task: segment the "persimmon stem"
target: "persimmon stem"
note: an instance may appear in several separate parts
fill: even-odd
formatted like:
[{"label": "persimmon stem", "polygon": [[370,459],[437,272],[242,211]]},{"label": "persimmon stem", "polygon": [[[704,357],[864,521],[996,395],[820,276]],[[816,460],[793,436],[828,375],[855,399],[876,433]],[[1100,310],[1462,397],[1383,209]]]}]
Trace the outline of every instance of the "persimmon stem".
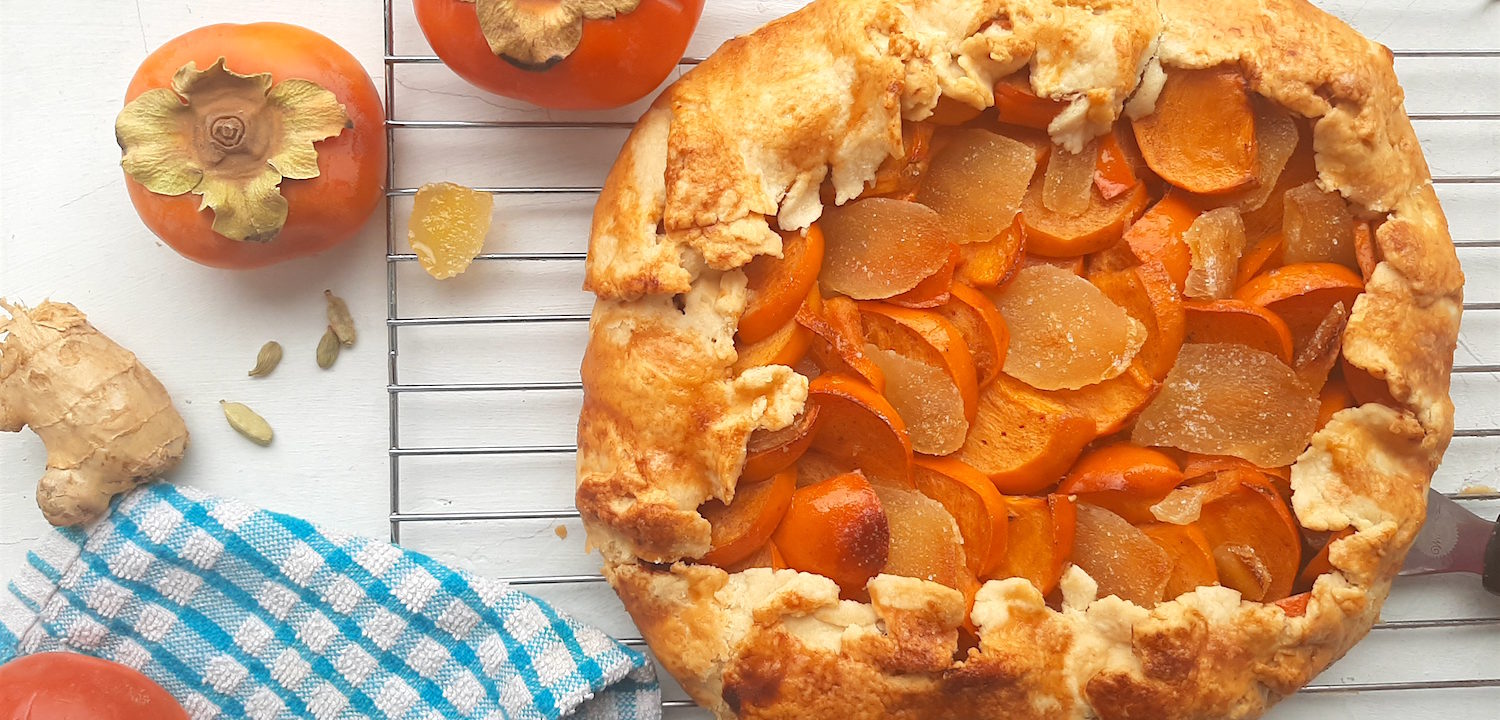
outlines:
[{"label": "persimmon stem", "polygon": [[245,123],[239,117],[232,115],[224,115],[210,119],[208,136],[216,147],[222,151],[229,152],[240,146],[246,134]]}]

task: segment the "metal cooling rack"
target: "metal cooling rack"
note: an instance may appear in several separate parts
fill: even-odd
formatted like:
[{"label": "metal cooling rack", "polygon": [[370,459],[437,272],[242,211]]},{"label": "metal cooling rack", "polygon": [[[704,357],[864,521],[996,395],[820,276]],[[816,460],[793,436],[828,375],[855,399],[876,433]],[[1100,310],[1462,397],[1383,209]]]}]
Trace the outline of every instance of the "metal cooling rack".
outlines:
[{"label": "metal cooling rack", "polygon": [[[408,5],[410,0],[384,0],[385,107],[388,132],[387,303],[390,539],[399,543],[404,527],[420,524],[577,520],[579,513],[572,507],[483,510],[458,508],[439,512],[404,510],[402,464],[407,458],[436,457],[572,456],[575,444],[413,445],[402,442],[400,421],[403,399],[421,393],[542,393],[552,391],[581,391],[581,382],[546,380],[492,383],[402,382],[399,361],[403,330],[416,327],[455,326],[511,326],[530,330],[550,325],[588,323],[588,313],[500,314],[451,314],[402,315],[399,267],[416,259],[405,250],[396,207],[399,198],[415,194],[416,187],[397,187],[398,137],[410,131],[476,129],[589,131],[630,129],[632,122],[619,121],[406,119],[398,111],[398,97],[405,94],[395,77],[406,67],[441,64],[431,54],[398,54],[394,13]],[[1500,688],[1500,668],[1492,665],[1481,670],[1486,677],[1348,682],[1334,676],[1337,666],[1299,692],[1299,696],[1430,691],[1454,692]],[[1480,633],[1500,642],[1500,607],[1499,603],[1474,616],[1398,619],[1377,624],[1369,641],[1388,634],[1406,637],[1428,629]],[[1482,190],[1491,213],[1500,212],[1500,175],[1435,175],[1440,194],[1446,185]],[[584,261],[584,252],[488,252],[478,255],[476,263],[531,264]],[[567,195],[588,198],[601,192],[598,186],[506,185],[477,188],[499,196]],[[1500,66],[1500,48],[1479,49],[1395,49],[1397,59],[1491,60]],[[604,582],[600,573],[504,576],[510,584],[537,589]],[[1500,112],[1420,112],[1409,115],[1420,130],[1425,123],[1500,122]],[[694,717],[693,705],[663,671],[665,712],[671,717]],[[1500,450],[1500,421],[1458,428],[1455,438],[1478,438]],[[1500,492],[1448,492],[1483,514],[1494,516]],[[1455,364],[1454,375],[1483,376],[1500,383],[1499,355],[1484,362]],[[1500,248],[1500,232],[1488,236],[1455,240],[1462,258],[1465,251]],[[1466,319],[1482,313],[1500,313],[1500,302],[1465,302]],[[1479,277],[1470,269],[1469,285],[1500,287],[1500,267],[1496,265],[1488,277]],[[622,641],[649,652],[637,632]],[[682,66],[696,65],[700,58],[683,58]],[[1454,391],[1462,415],[1465,397]],[[1484,343],[1500,343],[1500,337],[1484,337]],[[1295,697],[1282,705],[1289,707],[1300,703]],[[1500,231],[1500,220],[1490,226]]]}]

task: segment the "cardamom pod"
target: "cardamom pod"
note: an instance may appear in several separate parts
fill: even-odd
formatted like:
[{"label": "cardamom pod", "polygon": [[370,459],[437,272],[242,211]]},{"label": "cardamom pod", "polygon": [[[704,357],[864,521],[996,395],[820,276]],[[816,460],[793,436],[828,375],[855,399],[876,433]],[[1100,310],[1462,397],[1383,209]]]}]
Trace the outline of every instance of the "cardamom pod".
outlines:
[{"label": "cardamom pod", "polygon": [[231,427],[249,440],[263,446],[269,445],[272,441],[274,434],[270,425],[259,415],[242,403],[234,402],[228,402],[221,400],[220,403],[226,418]]},{"label": "cardamom pod", "polygon": [[319,367],[323,369],[328,369],[334,364],[340,352],[340,340],[334,328],[330,325],[320,340],[316,350],[316,360]]},{"label": "cardamom pod", "polygon": [[352,316],[344,300],[325,289],[325,297],[327,301],[327,315],[330,327],[337,337],[338,341],[347,346],[352,346],[356,339],[356,332]]},{"label": "cardamom pod", "polygon": [[283,356],[283,347],[275,340],[266,342],[259,351],[255,366],[247,375],[254,377],[260,377],[268,375],[277,367]]}]

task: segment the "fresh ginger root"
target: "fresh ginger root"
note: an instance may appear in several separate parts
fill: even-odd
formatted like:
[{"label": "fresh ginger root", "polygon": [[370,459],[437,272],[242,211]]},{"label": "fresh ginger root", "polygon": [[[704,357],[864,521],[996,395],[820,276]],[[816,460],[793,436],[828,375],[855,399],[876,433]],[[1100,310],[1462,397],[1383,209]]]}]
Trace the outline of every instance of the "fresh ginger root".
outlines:
[{"label": "fresh ginger root", "polygon": [[111,497],[177,465],[189,440],[186,426],[164,387],[131,353],[95,329],[75,306],[48,301],[33,309],[0,300],[0,307],[11,315],[8,320],[0,316],[0,334],[10,333],[0,344],[0,431],[17,432],[27,425],[41,438],[47,450],[47,467],[38,484],[37,502],[48,521],[57,527],[95,521],[106,512]]}]

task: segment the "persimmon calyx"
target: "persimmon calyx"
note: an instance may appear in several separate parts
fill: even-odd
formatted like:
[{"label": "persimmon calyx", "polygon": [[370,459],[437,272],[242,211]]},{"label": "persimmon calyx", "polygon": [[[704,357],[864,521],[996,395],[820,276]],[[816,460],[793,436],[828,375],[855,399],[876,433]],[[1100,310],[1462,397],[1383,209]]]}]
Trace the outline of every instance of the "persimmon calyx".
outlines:
[{"label": "persimmon calyx", "polygon": [[191,192],[202,197],[200,208],[213,210],[213,232],[236,241],[267,242],[275,238],[286,222],[288,205],[279,188],[283,179],[309,179],[319,176],[316,142],[336,136],[353,124],[334,93],[308,80],[288,79],[273,85],[270,73],[242,75],[227,69],[222,56],[210,67],[202,71],[191,61],[174,73],[171,87],[148,90],[126,105],[117,117],[115,126],[124,172],[152,192],[173,197]]},{"label": "persimmon calyx", "polygon": [[492,52],[501,58],[525,70],[543,71],[562,61],[576,49],[582,37],[583,25],[586,20],[610,19],[634,11],[641,0],[464,0],[475,3],[480,28]]}]

